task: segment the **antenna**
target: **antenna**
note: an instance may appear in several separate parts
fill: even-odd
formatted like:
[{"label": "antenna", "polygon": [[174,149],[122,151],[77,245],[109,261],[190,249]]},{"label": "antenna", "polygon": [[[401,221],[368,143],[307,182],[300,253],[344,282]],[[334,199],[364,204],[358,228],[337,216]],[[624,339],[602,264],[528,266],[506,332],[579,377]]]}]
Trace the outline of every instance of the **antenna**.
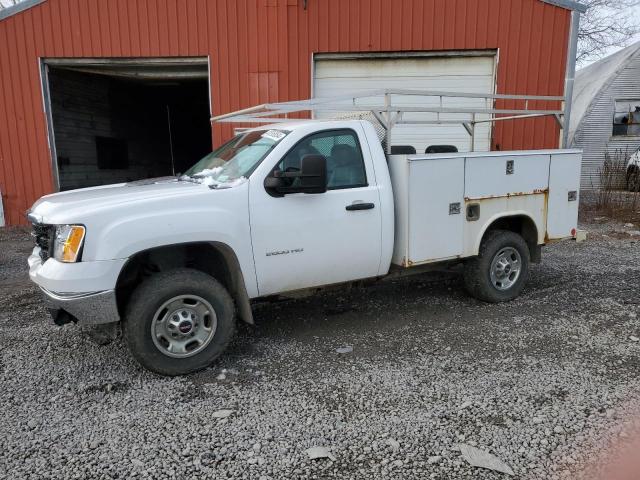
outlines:
[{"label": "antenna", "polygon": [[171,161],[171,165],[172,175],[176,175],[174,158],[173,145],[172,137],[171,122],[170,108],[168,104],[166,105],[167,113],[168,126],[169,138],[170,153]]}]

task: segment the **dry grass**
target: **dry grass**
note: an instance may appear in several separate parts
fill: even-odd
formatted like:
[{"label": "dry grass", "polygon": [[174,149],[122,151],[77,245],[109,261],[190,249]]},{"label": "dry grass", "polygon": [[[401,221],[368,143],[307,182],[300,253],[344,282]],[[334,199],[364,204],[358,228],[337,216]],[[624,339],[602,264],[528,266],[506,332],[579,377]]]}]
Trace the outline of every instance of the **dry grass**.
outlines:
[{"label": "dry grass", "polygon": [[627,192],[627,165],[629,156],[627,152],[618,151],[612,155],[607,152],[605,156],[605,161],[598,172],[599,185],[592,194],[586,197],[591,201],[583,201],[581,207],[581,214],[583,220],[601,216],[620,221],[636,223],[640,222],[640,192]]}]

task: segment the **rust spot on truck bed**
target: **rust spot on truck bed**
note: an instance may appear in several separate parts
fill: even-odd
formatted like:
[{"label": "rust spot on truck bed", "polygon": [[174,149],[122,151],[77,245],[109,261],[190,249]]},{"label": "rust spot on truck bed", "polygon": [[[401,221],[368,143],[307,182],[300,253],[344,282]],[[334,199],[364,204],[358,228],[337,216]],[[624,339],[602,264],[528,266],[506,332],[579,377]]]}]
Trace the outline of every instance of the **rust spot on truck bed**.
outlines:
[{"label": "rust spot on truck bed", "polygon": [[493,195],[478,197],[464,197],[465,202],[473,201],[477,201],[501,198],[507,198],[525,196],[545,194],[546,196],[548,193],[548,189],[536,189],[529,192],[513,192],[505,194],[497,195]]},{"label": "rust spot on truck bed", "polygon": [[405,257],[403,257],[401,265],[402,267],[407,268],[413,266],[414,262],[410,260]]}]

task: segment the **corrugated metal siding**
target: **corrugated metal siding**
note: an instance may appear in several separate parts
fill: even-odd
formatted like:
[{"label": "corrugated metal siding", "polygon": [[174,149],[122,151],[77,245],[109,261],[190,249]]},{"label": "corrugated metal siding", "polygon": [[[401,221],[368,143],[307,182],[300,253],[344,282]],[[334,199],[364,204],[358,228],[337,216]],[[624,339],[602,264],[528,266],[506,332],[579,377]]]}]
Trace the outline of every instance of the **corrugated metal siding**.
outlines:
[{"label": "corrugated metal siding", "polygon": [[[570,11],[536,0],[310,0],[305,11],[300,0],[50,0],[0,22],[0,182],[8,224],[24,223],[23,212],[41,195],[52,191],[53,185],[40,78],[39,57],[104,57],[211,56],[212,112],[219,114],[261,102],[309,98],[311,85],[311,56],[313,52],[335,52],[424,50],[499,49],[498,93],[562,95],[570,18]],[[558,146],[559,130],[553,119],[530,119],[496,126],[492,147],[503,149],[551,148]],[[231,134],[231,126],[214,128],[216,141]]]},{"label": "corrugated metal siding", "polygon": [[612,137],[613,118],[616,99],[640,99],[640,51],[627,62],[625,66],[614,75],[609,83],[605,85],[596,98],[595,98],[577,129],[574,141],[575,147],[584,149],[581,180],[582,189],[596,189],[600,184],[599,172],[605,159],[605,153],[609,152],[613,157],[629,155],[640,147],[640,137]]}]

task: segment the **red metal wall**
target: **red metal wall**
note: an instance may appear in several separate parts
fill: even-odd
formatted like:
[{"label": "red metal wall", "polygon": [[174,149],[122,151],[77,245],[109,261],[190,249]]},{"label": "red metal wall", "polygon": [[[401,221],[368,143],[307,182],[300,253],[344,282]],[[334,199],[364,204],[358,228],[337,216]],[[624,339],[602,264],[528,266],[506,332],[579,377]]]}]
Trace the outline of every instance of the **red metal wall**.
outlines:
[{"label": "red metal wall", "polygon": [[[308,8],[303,10],[303,0],[48,0],[43,3],[0,22],[0,185],[8,224],[25,223],[24,213],[39,196],[54,191],[40,76],[40,57],[124,57],[211,56],[212,112],[219,114],[258,103],[306,98],[310,97],[312,52],[398,51],[499,49],[498,93],[553,95],[563,95],[570,11],[535,0],[307,0]],[[558,146],[559,130],[553,119],[520,120],[496,126],[492,147],[503,149],[553,148]],[[214,137],[219,141],[230,132],[216,126]]]}]

